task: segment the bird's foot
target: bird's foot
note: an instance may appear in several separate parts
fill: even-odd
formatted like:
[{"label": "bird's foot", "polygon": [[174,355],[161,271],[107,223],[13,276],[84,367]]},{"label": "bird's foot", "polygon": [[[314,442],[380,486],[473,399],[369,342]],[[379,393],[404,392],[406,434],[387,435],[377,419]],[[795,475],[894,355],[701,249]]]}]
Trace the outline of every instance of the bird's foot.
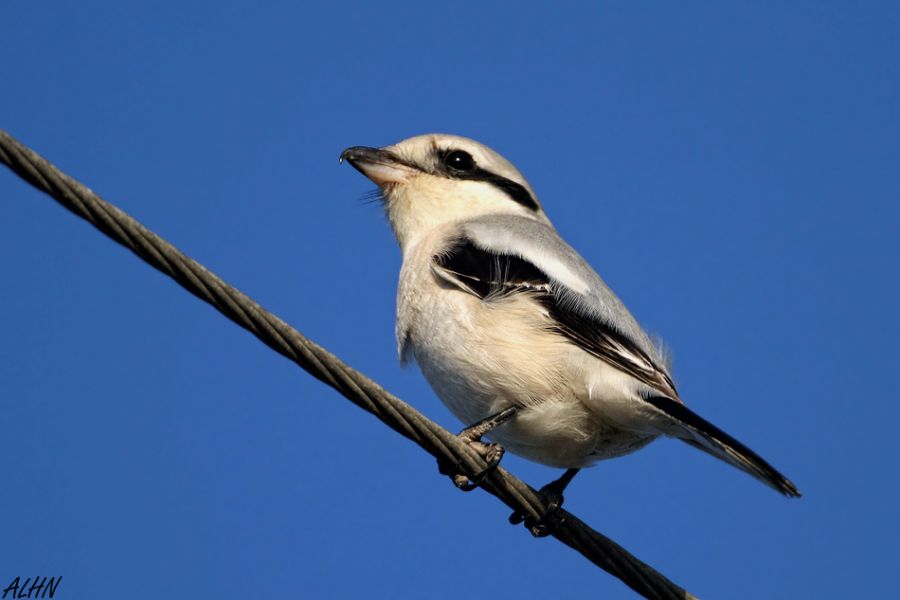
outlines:
[{"label": "bird's foot", "polygon": [[485,468],[471,477],[461,472],[461,464],[449,465],[442,461],[438,461],[439,470],[442,474],[450,476],[456,486],[460,489],[467,492],[476,489],[485,479],[492,472],[496,469],[505,452],[504,448],[499,444],[482,442],[481,437],[513,417],[518,411],[518,407],[512,407],[486,418],[458,433],[457,438],[478,453],[487,464]]},{"label": "bird's foot", "polygon": [[487,476],[496,469],[505,451],[499,444],[483,442],[479,440],[460,439],[466,443],[482,457],[487,466],[471,478],[461,472],[461,463],[449,466],[442,461],[438,461],[439,470],[442,474],[450,476],[457,488],[463,491],[469,492],[480,486]]},{"label": "bird's foot", "polygon": [[518,511],[513,512],[509,518],[509,522],[514,525],[517,525],[524,522],[525,526],[531,533],[535,537],[545,537],[553,534],[566,518],[559,515],[559,508],[563,505],[564,499],[563,494],[550,487],[552,484],[542,487],[539,492],[546,504],[547,508],[543,515],[538,519],[525,515]]},{"label": "bird's foot", "polygon": [[547,508],[542,516],[538,519],[525,515],[518,511],[513,512],[508,519],[511,524],[516,525],[524,522],[526,527],[534,537],[545,537],[553,534],[565,520],[565,516],[560,514],[559,510],[564,502],[563,492],[579,469],[572,468],[566,471],[564,475],[541,488],[538,493],[544,500]]}]

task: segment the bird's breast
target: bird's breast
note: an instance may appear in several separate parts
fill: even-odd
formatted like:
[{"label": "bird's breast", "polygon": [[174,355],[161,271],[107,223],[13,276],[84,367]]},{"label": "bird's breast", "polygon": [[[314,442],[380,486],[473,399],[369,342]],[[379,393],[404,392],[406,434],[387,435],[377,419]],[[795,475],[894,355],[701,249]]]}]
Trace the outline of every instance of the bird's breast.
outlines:
[{"label": "bird's breast", "polygon": [[402,354],[414,358],[437,395],[466,426],[514,405],[524,408],[515,418],[488,436],[513,452],[541,463],[561,467],[585,466],[597,460],[628,452],[651,439],[622,430],[589,405],[592,389],[596,387],[597,360],[555,332],[544,308],[527,293],[511,294],[483,300],[436,277],[431,268],[432,250],[405,257],[398,288],[397,334]]}]

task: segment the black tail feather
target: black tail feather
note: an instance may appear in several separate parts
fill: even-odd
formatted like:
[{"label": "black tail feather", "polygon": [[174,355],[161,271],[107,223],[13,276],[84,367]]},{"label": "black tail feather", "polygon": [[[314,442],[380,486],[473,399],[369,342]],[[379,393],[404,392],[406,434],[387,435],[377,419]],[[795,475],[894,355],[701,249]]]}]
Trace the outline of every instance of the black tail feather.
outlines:
[{"label": "black tail feather", "polygon": [[673,430],[672,435],[699,449],[704,451],[748,473],[788,497],[801,497],[800,492],[794,484],[762,458],[742,443],[698,415],[679,402],[663,396],[646,397],[647,402],[663,413],[678,426],[677,432]]}]

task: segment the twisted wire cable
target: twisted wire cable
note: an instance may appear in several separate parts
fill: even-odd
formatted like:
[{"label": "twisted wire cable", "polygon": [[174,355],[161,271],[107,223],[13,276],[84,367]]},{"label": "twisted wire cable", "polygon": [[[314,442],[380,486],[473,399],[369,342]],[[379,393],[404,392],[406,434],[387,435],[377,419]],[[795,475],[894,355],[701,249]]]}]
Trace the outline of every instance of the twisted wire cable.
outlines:
[{"label": "twisted wire cable", "polygon": [[[63,173],[38,154],[0,128],[0,161],[28,183],[49,196],[160,271],[170,276],[184,288],[254,335],[261,341],[337,391],[356,405],[371,413],[388,426],[414,442],[442,463],[455,465],[470,478],[481,472],[487,465],[480,455],[447,431],[361,373],[354,369],[240,292],[113,205],[105,201],[81,183]],[[607,537],[594,530],[568,511],[558,509],[560,523],[552,535],[645,597],[657,599],[689,599],[693,596]],[[521,514],[538,521],[548,508],[538,492],[499,466],[479,486]]]}]

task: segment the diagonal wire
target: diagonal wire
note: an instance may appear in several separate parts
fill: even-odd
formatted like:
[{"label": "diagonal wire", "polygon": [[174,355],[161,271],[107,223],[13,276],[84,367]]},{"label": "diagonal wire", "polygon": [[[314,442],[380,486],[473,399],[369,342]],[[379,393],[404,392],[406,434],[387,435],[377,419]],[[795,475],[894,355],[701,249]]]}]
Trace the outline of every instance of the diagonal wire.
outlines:
[{"label": "diagonal wire", "polygon": [[[480,472],[487,466],[484,460],[466,444],[367,377],[346,364],[184,254],[113,205],[103,200],[84,185],[63,173],[39,155],[0,128],[0,161],[20,177],[139,256],[153,267],[175,279],[183,288],[211,305],[232,321],[251,332],[261,341],[322,381],[445,464],[456,464],[468,477]],[[561,521],[553,536],[645,597],[663,599],[689,599],[693,596],[567,511],[559,509]],[[497,468],[480,486],[514,510],[533,519],[539,519],[546,511],[545,502],[535,490],[502,468]]]}]

